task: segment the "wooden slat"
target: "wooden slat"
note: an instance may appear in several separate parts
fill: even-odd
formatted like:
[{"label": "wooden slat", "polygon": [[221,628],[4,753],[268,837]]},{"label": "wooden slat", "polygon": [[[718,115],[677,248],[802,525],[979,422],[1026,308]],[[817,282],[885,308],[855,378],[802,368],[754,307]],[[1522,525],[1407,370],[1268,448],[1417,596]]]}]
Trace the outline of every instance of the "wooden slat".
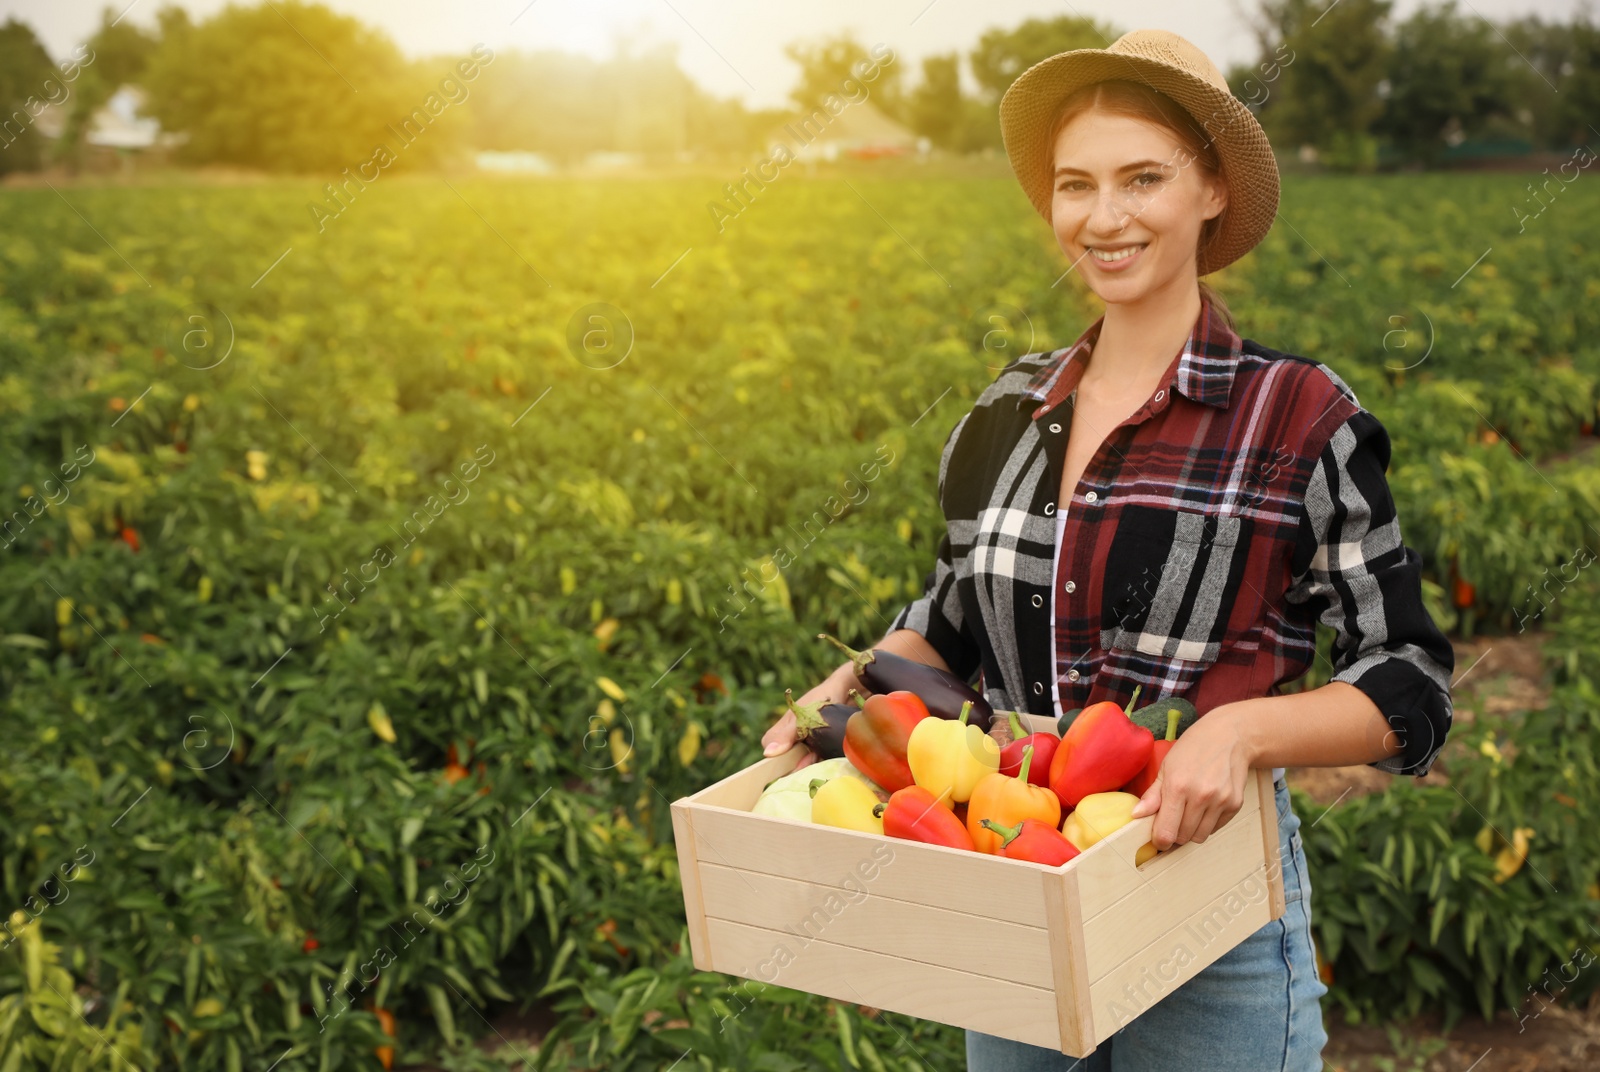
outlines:
[{"label": "wooden slat", "polygon": [[1081,939],[1083,923],[1079,907],[1076,870],[1063,868],[1048,876],[1045,883],[1046,912],[1052,922],[1049,931],[1051,962],[1060,1033],[1059,1046],[1061,1052],[1077,1057],[1087,1056],[1095,1047],[1086,956],[1086,943]]},{"label": "wooden slat", "polygon": [[1155,880],[1143,884],[1085,923],[1083,930],[1089,980],[1098,981],[1144,946],[1153,934],[1164,933],[1178,926],[1194,907],[1233,890],[1240,898],[1266,902],[1271,887],[1265,878],[1265,862],[1256,856],[1260,840],[1254,823],[1242,822],[1238,815],[1203,843],[1204,851],[1180,854]]},{"label": "wooden slat", "polygon": [[696,853],[692,825],[691,809],[681,801],[671,805],[671,813],[693,963],[699,971],[709,970],[713,960],[702,895],[701,872]]},{"label": "wooden slat", "polygon": [[928,906],[861,892],[869,887],[864,883],[851,890],[731,868],[707,862],[701,864],[701,890],[707,916],[783,932],[798,946],[820,939],[832,944],[881,953],[1039,987],[1052,987],[1053,980],[1045,930],[994,918],[992,913],[1003,906],[980,902],[966,912]]},{"label": "wooden slat", "polygon": [[[1084,920],[1092,920],[1118,901],[1144,887],[1160,881],[1165,873],[1190,855],[1213,855],[1204,851],[1210,844],[1191,842],[1170,848],[1141,866],[1134,865],[1138,850],[1150,841],[1157,815],[1148,815],[1132,821],[1079,856],[1069,866],[1078,870]],[[1246,828],[1258,828],[1262,822],[1259,792],[1250,792],[1248,785],[1241,808],[1229,821],[1227,827],[1237,823]],[[1259,845],[1253,844],[1240,854],[1249,859],[1261,859]],[[1240,852],[1239,844],[1229,842],[1231,851]],[[1243,874],[1249,865],[1243,862],[1236,873]]]},{"label": "wooden slat", "polygon": [[786,752],[776,756],[763,758],[752,764],[684,799],[689,803],[719,806],[740,811],[749,811],[759,798],[766,785],[777,778],[792,772],[809,750],[798,744]]},{"label": "wooden slat", "polygon": [[1262,833],[1265,856],[1268,863],[1268,872],[1271,884],[1270,918],[1276,920],[1284,914],[1286,904],[1283,883],[1282,860],[1276,803],[1276,792],[1270,770],[1257,770],[1260,806],[1263,818]]},{"label": "wooden slat", "polygon": [[[1103,1041],[1158,1000],[1191,978],[1268,922],[1268,902],[1246,903],[1237,914],[1227,913],[1222,906],[1229,894],[1225,894],[1192,911],[1174,930],[1162,934],[1097,982],[1090,984],[1096,1042]],[[1216,930],[1198,930],[1210,916],[1219,924]],[[1265,868],[1261,869],[1260,880],[1266,882]]]},{"label": "wooden slat", "polygon": [[878,896],[965,912],[992,905],[1004,905],[1007,919],[1027,926],[1044,928],[1043,880],[1052,870],[1033,864],[962,850],[690,803],[697,856],[700,861],[840,888],[853,881]]},{"label": "wooden slat", "polygon": [[1056,1021],[1055,997],[1053,991],[818,941],[803,946],[791,935],[713,918],[709,922],[716,959],[714,970],[855,1003],[1011,1038],[1058,1050],[1061,1036]]},{"label": "wooden slat", "polygon": [[[1057,718],[1027,714],[1019,712],[1018,717],[1027,733],[1044,732],[1059,736]],[[1002,711],[996,711],[996,718],[1007,718],[1009,713]]]}]

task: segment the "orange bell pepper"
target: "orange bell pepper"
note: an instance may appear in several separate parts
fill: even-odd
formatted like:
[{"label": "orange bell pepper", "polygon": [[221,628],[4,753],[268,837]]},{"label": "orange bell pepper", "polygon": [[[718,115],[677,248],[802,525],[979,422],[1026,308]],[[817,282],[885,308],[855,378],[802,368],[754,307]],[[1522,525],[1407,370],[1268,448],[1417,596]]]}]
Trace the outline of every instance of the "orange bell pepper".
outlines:
[{"label": "orange bell pepper", "polygon": [[1034,754],[1031,746],[1024,751],[1022,763],[1015,777],[993,772],[979,780],[968,803],[966,826],[976,849],[989,854],[999,854],[1002,837],[982,823],[987,818],[1000,826],[1015,827],[1030,817],[1047,823],[1054,829],[1061,824],[1061,805],[1054,792],[1048,788],[1031,784],[1027,779]]}]

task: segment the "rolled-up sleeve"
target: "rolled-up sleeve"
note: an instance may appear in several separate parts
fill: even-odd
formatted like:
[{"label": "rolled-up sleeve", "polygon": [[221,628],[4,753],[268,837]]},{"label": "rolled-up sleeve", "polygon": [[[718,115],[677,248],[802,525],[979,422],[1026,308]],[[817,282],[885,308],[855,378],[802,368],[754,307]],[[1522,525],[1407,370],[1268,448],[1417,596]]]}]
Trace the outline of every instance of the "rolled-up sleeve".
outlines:
[{"label": "rolled-up sleeve", "polygon": [[[959,592],[954,552],[947,524],[945,524],[933,570],[925,578],[923,595],[905,606],[895,617],[888,629],[888,634],[900,629],[909,629],[923,636],[956,675],[970,683],[981,665],[981,650],[967,621]],[[938,480],[939,502],[943,511],[944,489],[961,430],[967,418],[963,417],[955,426],[947,438],[942,452]]]},{"label": "rolled-up sleeve", "polygon": [[1309,605],[1320,621],[1334,630],[1332,679],[1356,686],[1377,705],[1403,744],[1401,753],[1367,764],[1388,773],[1426,775],[1443,746],[1454,719],[1449,686],[1455,663],[1453,648],[1424,605],[1421,588],[1422,558],[1404,543],[1386,473],[1390,458],[1389,435],[1375,416],[1361,408],[1338,427],[1321,453],[1306,490],[1288,602]]}]

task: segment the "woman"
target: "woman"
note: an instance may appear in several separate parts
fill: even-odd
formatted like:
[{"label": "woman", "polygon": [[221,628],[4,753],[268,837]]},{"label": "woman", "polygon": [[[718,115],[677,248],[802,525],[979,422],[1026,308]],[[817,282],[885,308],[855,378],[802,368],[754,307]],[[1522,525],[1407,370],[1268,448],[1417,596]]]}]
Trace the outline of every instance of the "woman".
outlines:
[{"label": "woman", "polygon": [[[951,431],[940,462],[939,497],[948,527],[923,596],[902,610],[879,646],[973,677],[994,706],[1048,716],[1104,700],[1184,695],[1202,716],[1178,741],[1134,815],[1153,814],[1157,848],[1204,841],[1240,809],[1250,768],[1274,768],[1286,912],[1172,991],[1132,1001],[1127,1022],[1085,1059],[968,1031],[969,1068],[1098,1072],[1319,1072],[1324,1042],[1304,851],[1282,768],[1366,764],[1394,773],[1424,775],[1450,729],[1453,649],[1422,606],[1419,555],[1403,543],[1386,479],[1388,434],[1328,365],[1239,338],[1221,301],[1198,277],[1236,260],[1263,238],[1276,214],[1279,175],[1264,133],[1204,53],[1174,34],[1142,29],[1100,48],[1061,53],[1024,72],[1003,97],[999,113],[1013,170],[1077,272],[1107,307],[1071,348],[1025,356],[1008,366]],[[1278,687],[1303,675],[1314,658],[1317,620],[1335,629],[1331,682],[1318,689],[1284,696]],[[861,687],[847,662],[802,699],[833,701]],[[792,713],[763,735],[769,756],[794,745]]]}]

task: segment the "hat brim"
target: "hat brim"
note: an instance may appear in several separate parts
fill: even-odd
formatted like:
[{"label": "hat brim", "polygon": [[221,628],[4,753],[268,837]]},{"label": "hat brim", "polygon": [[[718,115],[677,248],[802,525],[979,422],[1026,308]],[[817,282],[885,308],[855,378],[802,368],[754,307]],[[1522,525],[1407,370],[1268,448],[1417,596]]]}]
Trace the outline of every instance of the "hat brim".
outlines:
[{"label": "hat brim", "polygon": [[1204,275],[1232,263],[1259,243],[1275,220],[1280,194],[1279,172],[1269,141],[1255,116],[1238,98],[1203,79],[1156,60],[1100,49],[1081,49],[1054,55],[1023,72],[1008,88],[998,107],[1002,136],[1013,170],[1027,195],[1043,218],[1050,220],[1053,184],[1048,165],[1050,127],[1062,98],[1086,84],[1113,79],[1138,81],[1167,95],[1184,108],[1215,143],[1229,190],[1229,205],[1221,227],[1211,244],[1199,252],[1197,274]]}]

